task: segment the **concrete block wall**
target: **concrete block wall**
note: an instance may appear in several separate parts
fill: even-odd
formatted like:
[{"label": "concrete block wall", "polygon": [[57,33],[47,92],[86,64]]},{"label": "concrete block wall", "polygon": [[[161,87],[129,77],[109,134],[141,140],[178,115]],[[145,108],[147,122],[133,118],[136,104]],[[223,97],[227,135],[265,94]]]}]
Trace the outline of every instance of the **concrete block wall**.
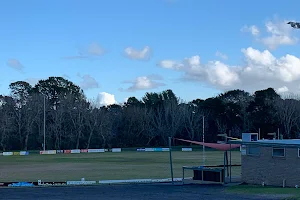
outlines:
[{"label": "concrete block wall", "polygon": [[[258,156],[252,155],[242,155],[241,163],[242,165],[241,171],[242,175],[242,181],[251,184],[257,184],[261,185],[263,182],[267,185],[274,186],[283,186],[283,182],[285,179],[285,187],[295,187],[295,185],[300,185],[300,159],[298,156],[298,148],[285,148],[285,157],[281,158],[282,157],[272,157],[272,147],[257,147],[261,149],[260,150],[260,155]],[[248,154],[248,147],[247,149],[247,154]]]}]

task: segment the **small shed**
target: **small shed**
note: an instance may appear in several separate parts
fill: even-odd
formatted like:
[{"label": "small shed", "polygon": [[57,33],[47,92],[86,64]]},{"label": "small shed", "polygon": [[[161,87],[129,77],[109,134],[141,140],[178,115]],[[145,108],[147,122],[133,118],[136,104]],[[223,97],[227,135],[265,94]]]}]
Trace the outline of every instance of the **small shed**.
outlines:
[{"label": "small shed", "polygon": [[241,176],[242,182],[250,184],[254,184],[287,187],[294,187],[300,184],[300,139],[288,139],[276,140],[259,140],[237,141],[231,140],[227,143],[234,144],[241,144]]}]

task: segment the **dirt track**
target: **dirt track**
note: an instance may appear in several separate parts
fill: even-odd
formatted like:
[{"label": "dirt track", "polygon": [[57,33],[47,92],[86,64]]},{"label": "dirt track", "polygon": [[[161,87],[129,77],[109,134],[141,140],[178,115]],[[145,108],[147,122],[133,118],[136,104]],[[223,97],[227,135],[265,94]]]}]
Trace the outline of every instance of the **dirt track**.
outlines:
[{"label": "dirt track", "polygon": [[30,200],[34,199],[39,200],[51,199],[60,200],[87,200],[91,199],[120,200],[163,200],[167,199],[174,200],[198,200],[203,199],[207,200],[240,199],[246,200],[263,199],[265,200],[270,199],[279,199],[279,198],[264,196],[248,196],[228,193],[224,191],[225,188],[221,186],[205,186],[193,185],[177,186],[157,184],[155,185],[141,184],[143,185],[113,185],[91,186],[62,187],[36,188],[0,188],[1,199],[12,200],[22,199],[23,200]]}]

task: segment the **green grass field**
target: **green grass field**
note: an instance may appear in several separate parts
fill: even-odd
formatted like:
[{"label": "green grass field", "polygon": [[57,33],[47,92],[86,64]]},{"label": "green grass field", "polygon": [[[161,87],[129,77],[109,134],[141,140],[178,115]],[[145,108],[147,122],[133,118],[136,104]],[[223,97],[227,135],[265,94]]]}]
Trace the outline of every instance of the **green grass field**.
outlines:
[{"label": "green grass field", "polygon": [[[27,156],[1,156],[0,175],[0,181],[36,181],[40,179],[44,181],[58,181],[79,180],[84,177],[87,180],[105,180],[128,179],[153,178],[167,178],[171,177],[170,173],[169,156],[169,152],[143,152],[126,151],[119,153],[114,153],[110,152],[102,153],[61,154],[53,155],[45,155],[31,154]],[[187,152],[175,151],[172,152],[173,162],[174,177],[182,177],[182,166],[198,166],[202,165],[202,151]],[[206,165],[216,165],[223,164],[223,152],[219,151],[206,151]],[[232,151],[232,164],[240,164],[240,151]],[[240,167],[233,167],[232,170],[233,175],[240,175]]]},{"label": "green grass field", "polygon": [[235,193],[254,194],[275,195],[280,195],[287,196],[289,197],[284,197],[281,199],[290,200],[300,200],[300,189],[298,188],[289,188],[271,187],[267,187],[248,185],[240,185],[238,186],[233,186],[228,188],[228,191],[231,192]]}]

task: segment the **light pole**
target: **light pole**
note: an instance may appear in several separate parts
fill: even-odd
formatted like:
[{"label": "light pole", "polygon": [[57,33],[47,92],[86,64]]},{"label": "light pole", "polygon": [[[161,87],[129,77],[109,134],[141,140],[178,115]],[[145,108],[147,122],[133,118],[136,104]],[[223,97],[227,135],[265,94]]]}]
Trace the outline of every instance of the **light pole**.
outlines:
[{"label": "light pole", "polygon": [[43,126],[44,132],[43,130],[44,134],[44,138],[42,139],[44,139],[43,144],[43,149],[45,152],[46,147],[45,140],[45,133],[46,121],[46,117],[45,106],[46,108],[45,103],[45,94],[44,97],[44,128]]},{"label": "light pole", "polygon": [[205,118],[203,114],[202,118],[203,124],[203,133],[202,138],[203,146],[202,144],[203,148],[203,154],[202,152],[203,158],[203,166],[205,166],[205,145],[204,147],[205,137],[204,135],[205,131],[205,119],[204,121]]},{"label": "light pole", "polygon": [[[202,149],[203,153],[202,151],[203,166],[205,165],[205,158],[206,160],[205,155],[205,148],[204,144],[205,140],[205,117],[206,116],[202,115],[202,119],[203,125],[202,124],[203,128],[202,141],[203,142]],[[193,111],[191,112],[194,114],[197,112]]]}]

